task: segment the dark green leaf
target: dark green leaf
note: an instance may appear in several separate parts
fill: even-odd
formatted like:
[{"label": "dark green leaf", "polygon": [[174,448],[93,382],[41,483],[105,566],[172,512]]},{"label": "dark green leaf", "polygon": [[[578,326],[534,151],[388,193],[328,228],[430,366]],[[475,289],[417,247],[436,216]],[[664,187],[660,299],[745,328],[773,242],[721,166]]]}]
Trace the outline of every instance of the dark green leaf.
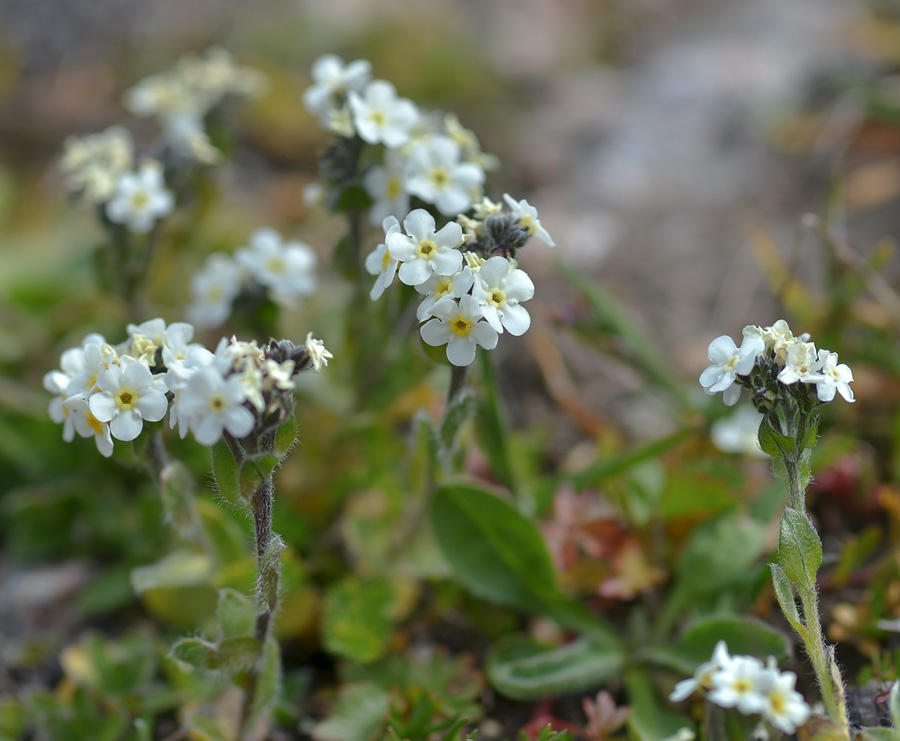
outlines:
[{"label": "dark green leaf", "polygon": [[277,428],[274,441],[273,449],[273,453],[279,460],[283,460],[291,450],[297,439],[297,423],[293,416]]},{"label": "dark green leaf", "polygon": [[542,603],[558,598],[552,564],[539,529],[510,503],[481,488],[466,483],[440,487],[430,503],[429,514],[438,544],[459,581],[476,595],[497,603],[534,612],[539,610]]},{"label": "dark green leaf", "polygon": [[261,653],[261,644],[256,638],[249,636],[237,636],[223,639],[217,642],[210,642],[197,638],[185,638],[178,641],[171,647],[171,655],[178,660],[205,671],[221,671],[232,673],[246,669],[256,663]]},{"label": "dark green leaf", "polygon": [[622,652],[597,644],[585,637],[557,647],[547,647],[529,639],[512,637],[497,645],[490,653],[487,662],[487,675],[490,682],[501,694],[514,699],[530,699],[568,692],[580,691],[597,685],[621,672],[625,659]]},{"label": "dark green leaf", "polygon": [[247,457],[242,463],[239,478],[239,486],[242,497],[246,500],[251,500],[254,494],[263,483],[272,477],[274,470],[280,462],[276,456],[267,454],[260,454]]},{"label": "dark green leaf", "polygon": [[763,451],[773,457],[778,457],[793,452],[796,446],[793,438],[782,434],[773,428],[768,418],[764,416],[761,421],[758,432],[758,437],[760,446]]},{"label": "dark green leaf", "polygon": [[773,563],[770,565],[775,593],[783,614],[794,629],[802,639],[806,641],[806,629],[800,617],[796,602],[794,587],[781,565]]},{"label": "dark green leaf", "polygon": [[213,473],[219,493],[232,504],[244,509],[249,509],[250,505],[248,500],[243,496],[240,484],[239,473],[239,467],[227,443],[222,439],[211,448]]},{"label": "dark green leaf", "polygon": [[822,561],[822,547],[817,533],[804,515],[788,507],[781,518],[778,552],[781,565],[789,579],[802,588],[809,589],[814,587],[817,573]]}]

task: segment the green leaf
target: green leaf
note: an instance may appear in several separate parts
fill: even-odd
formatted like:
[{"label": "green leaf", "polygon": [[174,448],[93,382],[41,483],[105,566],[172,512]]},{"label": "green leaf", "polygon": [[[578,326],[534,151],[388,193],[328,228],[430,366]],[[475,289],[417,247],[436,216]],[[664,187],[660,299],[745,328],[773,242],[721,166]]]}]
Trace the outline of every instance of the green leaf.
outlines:
[{"label": "green leaf", "polygon": [[156,563],[134,568],[131,573],[131,581],[135,592],[139,594],[152,589],[191,586],[205,584],[211,580],[213,572],[213,563],[208,554],[180,550],[169,554]]},{"label": "green leaf", "polygon": [[641,652],[641,657],[686,675],[692,675],[699,665],[710,660],[716,644],[721,640],[725,641],[731,655],[749,655],[764,659],[770,656],[780,659],[790,656],[791,644],[787,637],[779,631],[754,618],[731,616],[719,616],[697,620],[691,623],[677,641],[651,647]]},{"label": "green leaf", "polygon": [[900,682],[895,681],[891,688],[889,696],[889,710],[894,727],[900,728]]},{"label": "green leaf", "polygon": [[861,733],[858,737],[864,741],[900,741],[900,730],[893,728],[881,727],[869,728],[863,729]]},{"label": "green leaf", "polygon": [[394,590],[390,582],[385,578],[365,579],[351,575],[332,587],[325,599],[322,618],[322,630],[324,646],[334,654],[361,663],[370,663],[385,655],[394,622],[391,613],[395,597]]},{"label": "green leaf", "polygon": [[259,658],[262,648],[258,640],[251,636],[238,636],[226,638],[217,642],[211,642],[196,638],[185,638],[178,641],[172,646],[170,653],[174,658],[198,669],[209,671],[221,671],[232,673],[246,669],[254,665]]},{"label": "green leaf", "polygon": [[781,565],[789,579],[801,588],[810,589],[814,587],[817,573],[822,561],[822,547],[817,533],[804,515],[791,508],[787,508],[781,519],[778,552]]},{"label": "green leaf", "polygon": [[677,559],[676,570],[678,588],[694,595],[715,592],[745,580],[767,550],[767,528],[765,524],[738,513],[730,513],[703,523],[694,529],[686,546]]},{"label": "green leaf", "polygon": [[819,419],[818,415],[814,415],[810,421],[809,426],[806,431],[801,442],[800,447],[804,450],[808,449],[810,450],[814,448],[818,440],[818,429]]},{"label": "green leaf", "polygon": [[477,398],[472,390],[467,388],[456,394],[445,410],[440,427],[440,439],[444,449],[449,452],[453,450],[459,429],[468,418],[477,404]]},{"label": "green leaf", "polygon": [[272,477],[274,469],[279,465],[280,461],[275,455],[267,454],[256,454],[248,457],[242,462],[239,477],[239,487],[241,495],[246,501],[252,500],[254,494],[261,485]]},{"label": "green leaf", "polygon": [[292,416],[277,428],[274,439],[273,448],[273,453],[279,460],[283,460],[293,447],[297,439],[297,424],[295,418]]},{"label": "green leaf", "polygon": [[783,614],[788,621],[801,638],[805,641],[807,632],[799,614],[793,585],[780,564],[772,563],[770,565],[775,593]]},{"label": "green leaf", "polygon": [[481,449],[485,456],[492,472],[503,484],[513,491],[519,491],[509,443],[509,430],[510,430],[492,362],[491,354],[487,352],[480,352],[479,357],[483,389],[478,398],[476,412],[478,437]]},{"label": "green leaf", "polygon": [[246,510],[250,508],[250,503],[242,494],[239,476],[239,467],[227,443],[222,439],[211,448],[213,473],[219,493],[232,504]]},{"label": "green leaf", "polygon": [[559,647],[548,647],[531,640],[513,636],[499,643],[489,653],[486,668],[488,679],[498,692],[513,699],[524,700],[562,693],[579,691],[595,686],[620,673],[624,664],[624,656],[622,652],[598,644],[586,638],[580,638]]},{"label": "green leaf", "polygon": [[271,637],[266,642],[258,669],[256,688],[252,710],[252,717],[258,719],[274,705],[280,694],[282,677],[281,666],[281,656],[280,647],[276,639]]},{"label": "green leaf", "polygon": [[794,439],[792,437],[782,434],[773,428],[767,416],[763,416],[758,431],[758,438],[761,449],[766,453],[773,457],[778,457],[794,451],[796,446]]},{"label": "green leaf", "polygon": [[553,567],[541,534],[535,525],[521,514],[512,504],[485,490],[470,484],[455,484],[439,488],[429,504],[429,515],[438,544],[458,580],[473,593],[492,602],[533,612],[540,610],[541,604],[558,598]]},{"label": "green leaf", "polygon": [[188,468],[179,461],[173,461],[165,466],[160,474],[161,494],[163,505],[167,515],[178,531],[184,534],[192,532],[196,524],[194,509],[194,481]]},{"label": "green leaf", "polygon": [[218,599],[216,615],[223,638],[252,635],[255,630],[257,607],[253,599],[233,589],[223,588],[218,591]]},{"label": "green leaf", "polygon": [[313,737],[320,741],[370,741],[381,729],[390,707],[390,692],[366,682],[365,684],[348,684],[343,686],[339,697],[327,719],[317,724],[313,731]]},{"label": "green leaf", "polygon": [[652,680],[652,676],[646,671],[634,669],[625,672],[625,683],[630,709],[627,724],[630,738],[636,741],[667,741],[671,739],[693,739],[694,723],[687,717],[668,710],[661,702]]}]

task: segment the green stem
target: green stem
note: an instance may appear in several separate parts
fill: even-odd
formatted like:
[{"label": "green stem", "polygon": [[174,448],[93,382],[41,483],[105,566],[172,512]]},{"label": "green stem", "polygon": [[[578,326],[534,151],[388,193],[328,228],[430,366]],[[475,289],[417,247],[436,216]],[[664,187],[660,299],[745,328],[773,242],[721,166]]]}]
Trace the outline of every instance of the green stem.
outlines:
[{"label": "green stem", "polygon": [[[811,586],[797,585],[802,607],[802,620],[806,629],[805,633],[800,635],[818,681],[824,705],[830,718],[843,732],[849,739],[849,727],[842,683],[831,653],[824,640],[818,606],[818,597],[814,578]],[[797,453],[783,455],[782,459],[787,473],[789,506],[806,517],[805,489],[803,485],[800,459],[803,454],[801,447],[806,432],[807,416],[801,413],[800,417],[791,433],[795,436]]]}]

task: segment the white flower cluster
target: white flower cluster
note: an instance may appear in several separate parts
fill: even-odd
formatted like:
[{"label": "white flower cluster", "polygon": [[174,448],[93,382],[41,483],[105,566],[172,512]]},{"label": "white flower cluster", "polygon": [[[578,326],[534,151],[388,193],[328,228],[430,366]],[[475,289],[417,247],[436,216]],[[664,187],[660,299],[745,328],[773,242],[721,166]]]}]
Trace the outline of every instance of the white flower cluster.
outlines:
[{"label": "white flower cluster", "polygon": [[248,96],[259,95],[265,88],[265,78],[255,70],[237,66],[228,52],[219,48],[210,48],[203,56],[187,55],[181,58],[172,69],[143,79],[125,93],[125,106],[138,116],[154,116],[158,118],[167,144],[178,153],[206,164],[211,164],[218,160],[220,153],[211,144],[204,128],[204,117],[229,95]]},{"label": "white flower cluster", "polygon": [[298,299],[313,293],[316,287],[315,270],[318,258],[310,246],[297,241],[285,241],[274,229],[264,228],[256,231],[249,237],[249,246],[238,248],[233,257],[217,252],[208,256],[202,268],[192,276],[190,287],[192,300],[187,310],[187,316],[196,326],[206,328],[218,326],[226,321],[232,310],[233,302],[242,291],[256,286],[268,292],[272,299],[286,307],[294,307]]},{"label": "white flower cluster", "polygon": [[410,212],[401,225],[394,216],[384,219],[385,240],[366,259],[366,270],[377,277],[369,296],[377,300],[398,274],[401,282],[415,287],[424,297],[417,310],[421,336],[431,346],[447,345],[447,357],[452,364],[465,367],[473,362],[477,345],[490,350],[497,345],[498,335],[506,331],[517,337],[530,328],[530,314],[521,304],[534,296],[534,285],[527,273],[519,268],[513,254],[535,233],[549,244],[553,244],[537,217],[537,212],[524,201],[517,202],[505,195],[511,214],[504,214],[501,206],[484,199],[476,210],[476,218],[462,217],[467,233],[458,222],[449,222],[438,230],[433,216],[421,208]]},{"label": "white flower cluster", "polygon": [[362,59],[345,65],[336,55],[325,55],[315,62],[312,69],[313,85],[304,92],[303,99],[308,110],[318,117],[324,127],[347,139],[357,136],[366,143],[385,146],[382,161],[366,170],[362,177],[362,185],[374,202],[369,213],[371,223],[378,226],[388,215],[402,220],[410,210],[410,197],[414,196],[435,207],[442,215],[453,216],[465,212],[481,198],[486,169],[495,166],[495,159],[483,153],[475,134],[461,126],[455,116],[421,111],[412,101],[397,96],[394,86],[385,80],[371,80],[371,63]]},{"label": "white flower cluster", "polygon": [[795,337],[784,319],[766,328],[750,325],[744,328],[741,346],[739,348],[729,336],[721,336],[712,341],[707,354],[712,364],[704,370],[699,381],[708,395],[722,391],[726,405],[734,405],[740,396],[741,387],[735,382],[749,375],[762,355],[778,367],[777,380],[788,386],[798,382],[815,385],[818,399],[822,403],[832,401],[838,392],[847,402],[854,402],[853,392],[849,385],[853,380],[852,370],[845,364],[839,364],[837,353],[817,349],[806,334]]},{"label": "white flower cluster", "polygon": [[[226,431],[236,438],[246,437],[271,410],[272,399],[293,389],[294,360],[274,359],[253,343],[222,339],[214,353],[192,341],[194,326],[181,322],[168,325],[160,318],[137,325],[128,324],[128,339],[113,347],[99,334],[88,335],[79,346],[62,352],[60,369],[48,372],[43,379],[44,388],[55,395],[48,408],[52,421],[64,424],[63,439],[70,442],[76,435],[94,438],[99,452],[107,457],[113,453],[113,440],[132,441],[142,432],[144,422],[158,422],[169,412],[170,427],[177,427],[182,438],[190,431],[201,444],[214,445]],[[310,333],[303,349],[304,364],[318,371],[332,355]]]},{"label": "white flower cluster", "polygon": [[114,125],[103,132],[83,137],[70,137],[64,145],[65,149],[60,165],[67,178],[67,187],[86,202],[101,207],[111,222],[124,225],[133,233],[148,233],[158,220],[170,214],[174,206],[174,196],[165,186],[162,163],[152,158],[145,158],[138,168],[134,167],[135,154],[132,140],[127,130]]},{"label": "white flower cluster", "polygon": [[725,641],[719,641],[714,650],[711,660],[699,666],[692,678],[679,682],[669,697],[674,702],[680,702],[699,689],[704,690],[709,701],[723,708],[735,708],[744,715],[759,715],[785,733],[792,734],[807,721],[811,712],[810,707],[795,689],[796,674],[778,671],[774,658],[770,657],[765,666],[760,660],[750,656],[730,656]]}]

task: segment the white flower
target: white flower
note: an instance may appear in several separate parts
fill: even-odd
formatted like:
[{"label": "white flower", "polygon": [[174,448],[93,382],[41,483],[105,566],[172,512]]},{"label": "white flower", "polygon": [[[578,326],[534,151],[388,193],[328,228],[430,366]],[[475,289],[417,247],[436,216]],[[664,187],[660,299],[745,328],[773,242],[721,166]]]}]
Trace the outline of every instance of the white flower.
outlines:
[{"label": "white flower", "polygon": [[778,380],[785,384],[791,384],[798,381],[810,383],[815,383],[819,380],[818,367],[818,357],[814,344],[809,342],[796,342],[787,346],[785,357],[785,365],[778,374]]},{"label": "white flower", "polygon": [[247,398],[242,378],[236,374],[225,378],[216,366],[210,364],[195,370],[189,377],[177,397],[177,416],[179,424],[184,423],[193,433],[197,441],[206,446],[212,446],[221,438],[224,430],[238,439],[248,436],[255,426],[255,415],[242,404]]},{"label": "white flower", "polygon": [[394,149],[407,143],[410,138],[409,131],[418,118],[418,109],[410,100],[397,97],[395,88],[391,83],[381,80],[375,80],[368,84],[361,94],[353,90],[347,94],[357,134],[365,141],[371,144],[383,143],[386,147]]},{"label": "white flower", "polygon": [[707,394],[713,394],[724,390],[724,402],[730,406],[737,402],[740,395],[740,386],[734,386],[736,375],[748,375],[752,369],[756,358],[766,348],[763,339],[757,335],[744,335],[740,349],[729,336],[721,336],[712,341],[708,350],[708,358],[714,364],[707,367],[700,376],[700,382]]},{"label": "white flower", "polygon": [[780,672],[777,668],[774,659],[770,658],[767,666],[761,673],[758,679],[758,691],[762,699],[761,711],[764,717],[786,734],[792,734],[807,721],[812,711],[800,693],[795,690],[796,675],[791,672]]},{"label": "white flower", "polygon": [[406,161],[402,153],[397,150],[388,150],[385,154],[384,165],[374,167],[367,171],[362,180],[364,186],[368,194],[374,201],[369,213],[370,222],[374,225],[381,224],[386,217],[393,216],[398,219],[406,216],[409,211],[409,196],[406,191],[405,180]]},{"label": "white flower", "polygon": [[692,678],[682,680],[676,686],[668,698],[673,702],[679,702],[685,699],[699,689],[710,691],[713,687],[713,676],[728,665],[732,660],[728,652],[727,646],[724,641],[719,641],[714,648],[711,660],[698,666]]},{"label": "white flower", "polygon": [[314,62],[311,73],[314,84],[303,93],[303,100],[305,107],[322,121],[326,120],[329,112],[336,106],[337,99],[350,91],[362,90],[370,78],[371,63],[365,60],[357,60],[346,65],[336,55],[328,54],[320,57]]},{"label": "white flower", "polygon": [[496,256],[487,260],[477,272],[473,294],[479,302],[486,320],[498,332],[502,332],[504,328],[516,337],[522,334],[530,327],[530,317],[527,310],[519,304],[530,299],[534,296],[534,284],[524,271],[515,267],[506,257]]},{"label": "white flower", "polygon": [[296,298],[311,294],[316,286],[314,271],[317,260],[316,254],[308,245],[295,241],[283,242],[281,236],[272,229],[264,228],[256,231],[250,236],[249,248],[242,248],[235,252],[235,262],[244,268],[262,285],[270,289],[275,300],[287,306],[292,306]]},{"label": "white flower", "polygon": [[550,247],[554,247],[555,243],[552,239],[547,231],[543,228],[539,219],[537,209],[529,204],[527,200],[516,201],[508,194],[504,194],[503,197],[520,226],[524,228],[529,236],[536,236]]},{"label": "white flower", "polygon": [[77,394],[68,398],[64,403],[67,414],[72,421],[74,429],[83,438],[93,437],[98,450],[104,457],[111,457],[113,450],[113,443],[109,424],[99,421],[91,411],[88,402],[88,397],[82,394]]},{"label": "white flower", "polygon": [[448,296],[437,302],[431,309],[432,316],[436,317],[421,326],[420,331],[423,341],[432,346],[437,346],[447,343],[447,359],[455,366],[467,366],[473,362],[477,344],[488,350],[494,348],[498,341],[498,334],[483,318],[481,308],[475,298],[467,293],[458,300]]},{"label": "white flower", "polygon": [[819,350],[817,366],[818,370],[818,377],[815,381],[817,388],[817,394],[820,401],[827,402],[833,400],[836,391],[848,402],[854,402],[854,394],[849,385],[854,379],[851,369],[845,364],[838,364],[838,354],[824,350]]},{"label": "white flower", "polygon": [[243,271],[232,259],[222,253],[213,253],[208,256],[201,269],[192,276],[190,283],[191,302],[186,311],[186,315],[195,326],[204,328],[215,327],[225,322],[231,312],[233,302],[242,289]]},{"label": "white flower", "polygon": [[[376,300],[382,295],[384,291],[392,282],[397,270],[398,264],[397,260],[393,258],[388,250],[386,243],[381,243],[366,257],[365,264],[366,271],[370,274],[377,276],[370,293],[371,300]],[[386,234],[385,240],[392,234],[400,231],[400,224],[394,216],[387,216],[382,223]]]},{"label": "white flower", "polygon": [[433,275],[423,283],[415,287],[416,292],[426,296],[417,309],[417,318],[419,322],[426,321],[431,315],[431,308],[441,299],[448,296],[459,299],[471,290],[475,281],[475,275],[470,266],[466,265],[459,271],[451,276],[445,276]]},{"label": "white flower", "polygon": [[710,436],[713,443],[719,450],[728,453],[740,453],[761,458],[768,458],[767,454],[760,449],[758,441],[758,431],[762,416],[751,406],[741,406],[732,414],[717,420],[711,425]]},{"label": "white flower", "polygon": [[169,365],[165,377],[165,381],[168,388],[173,394],[173,401],[169,411],[169,425],[173,430],[177,424],[180,437],[184,439],[189,429],[189,419],[185,416],[179,415],[181,393],[187,386],[187,382],[196,371],[213,363],[215,359],[214,354],[204,347],[197,345],[189,348],[185,357],[176,359]]},{"label": "white flower", "polygon": [[404,284],[416,286],[424,282],[433,274],[442,275],[452,275],[460,269],[463,261],[461,253],[455,248],[462,243],[462,229],[456,222],[450,222],[436,232],[434,219],[425,209],[416,209],[407,216],[403,223],[406,234],[398,230],[386,235],[386,244],[392,258],[400,262],[399,277]]},{"label": "white flower", "polygon": [[484,178],[484,171],[478,165],[468,162],[460,162],[460,149],[452,139],[442,136],[436,136],[415,146],[410,153],[407,168],[407,191],[427,202],[435,205],[442,214],[452,216],[468,210],[474,201],[480,198],[480,191]]},{"label": "white flower", "polygon": [[96,419],[102,423],[109,422],[112,436],[123,441],[133,440],[140,434],[144,421],[159,421],[164,417],[168,406],[165,382],[161,376],[154,376],[146,365],[124,355],[120,360],[121,365],[112,365],[97,375],[97,386],[101,390],[88,398],[90,410]]},{"label": "white flower", "polygon": [[323,341],[313,338],[312,332],[308,332],[305,342],[305,347],[313,365],[314,372],[320,372],[321,368],[328,365],[328,360],[333,359],[333,354],[325,348]]},{"label": "white flower", "polygon": [[161,348],[163,363],[170,368],[174,362],[186,358],[188,351],[198,345],[190,343],[195,329],[191,324],[184,322],[177,322],[167,325],[163,319],[157,318],[138,324],[127,324],[127,332],[133,339],[132,349],[136,345],[140,346],[141,341],[149,341],[154,349]]},{"label": "white flower", "polygon": [[145,233],[150,231],[157,220],[166,216],[172,212],[174,205],[174,198],[171,192],[165,189],[161,165],[153,160],[143,162],[138,171],[122,174],[117,180],[115,194],[106,206],[106,213],[109,219],[115,223],[123,224],[131,231],[137,233]]},{"label": "white flower", "polygon": [[736,656],[712,676],[713,687],[707,698],[715,704],[727,708],[736,707],[742,714],[752,714],[762,712],[764,705],[764,700],[760,690],[764,671],[763,665],[758,659],[748,656]]},{"label": "white flower", "polygon": [[66,175],[68,188],[93,203],[100,204],[109,200],[114,194],[118,178],[132,168],[134,149],[131,137],[127,130],[119,126],[113,126],[100,133],[82,137],[69,137],[64,144],[64,153],[59,165]]}]

